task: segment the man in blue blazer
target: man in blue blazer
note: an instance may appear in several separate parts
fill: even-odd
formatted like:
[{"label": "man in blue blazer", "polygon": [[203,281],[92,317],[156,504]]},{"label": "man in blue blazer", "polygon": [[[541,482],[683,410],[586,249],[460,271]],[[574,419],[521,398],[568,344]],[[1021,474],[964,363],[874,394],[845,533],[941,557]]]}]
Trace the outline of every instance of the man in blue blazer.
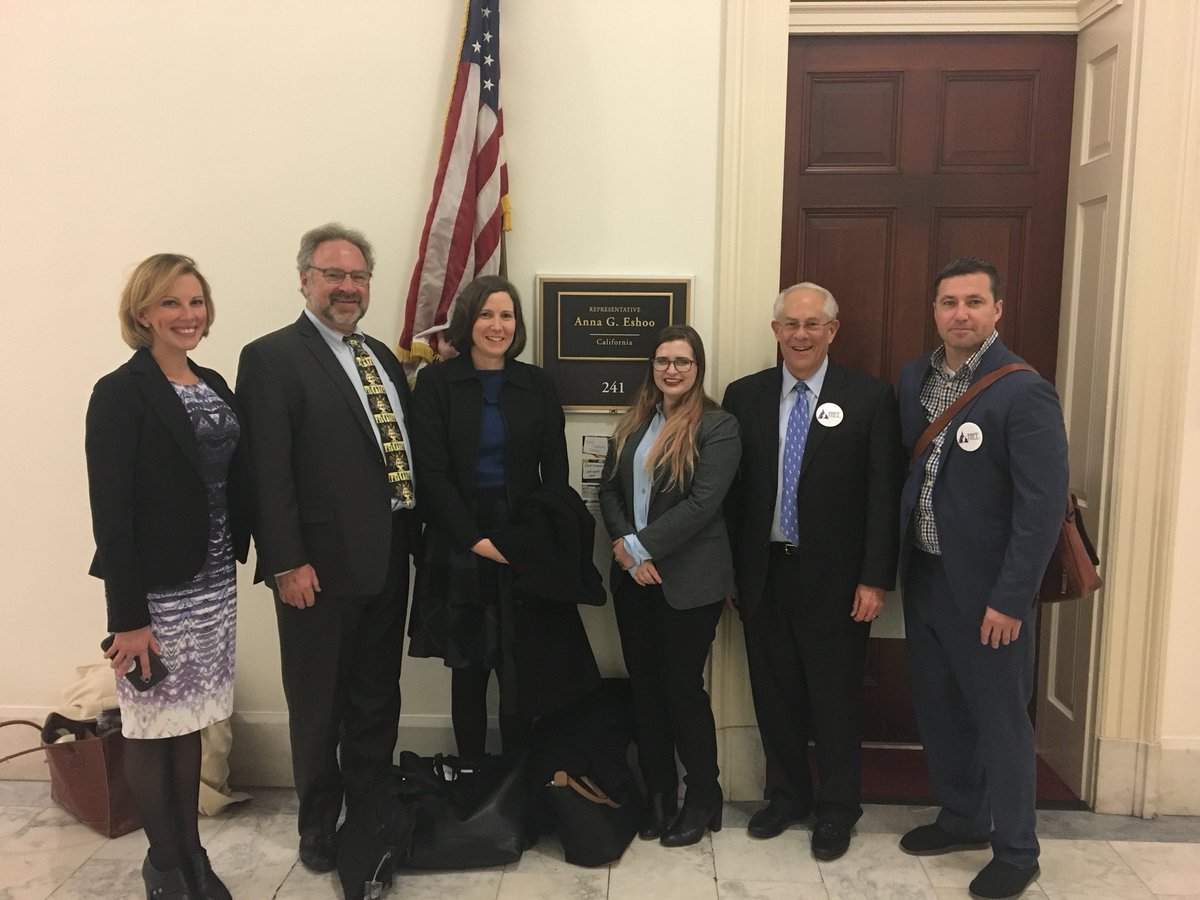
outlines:
[{"label": "man in blue blazer", "polygon": [[[890,384],[832,363],[827,354],[839,328],[837,303],[828,289],[806,282],[787,288],[776,299],[771,323],[783,363],[735,381],[727,389],[723,404],[741,424],[743,450],[739,472],[724,501],[734,559],[739,611],[744,625],[751,686],[766,762],[771,801],[751,818],[747,832],[758,839],[770,838],[815,813],[810,849],[819,860],[834,860],[848,850],[853,826],[860,817],[860,762],[863,674],[871,623],[883,609],[886,592],[894,585],[899,537],[895,524],[903,466],[896,399]],[[808,759],[809,736],[815,739],[820,790],[814,790]]]},{"label": "man in blue blazer", "polygon": [[[931,777],[942,808],[935,823],[911,830],[900,840],[903,851],[922,856],[991,845],[994,857],[969,886],[974,897],[1018,897],[1038,874],[1039,847],[1035,831],[1035,757],[1033,729],[1027,711],[1034,687],[1036,594],[1063,520],[1068,494],[1067,444],[1059,399],[1052,385],[1031,370],[1007,374],[971,400],[913,462],[901,498],[901,573],[915,710]],[[1022,361],[1002,344],[995,327],[1003,312],[1002,287],[995,267],[981,259],[963,257],[943,269],[935,279],[934,320],[943,345],[906,365],[898,385],[904,445],[910,454],[923,432],[973,383],[1003,365]]]},{"label": "man in blue blazer", "polygon": [[303,235],[297,260],[305,308],[296,322],[246,345],[239,363],[236,392],[243,406],[255,481],[256,580],[265,580],[275,594],[283,684],[288,707],[302,862],[313,871],[330,871],[337,862],[336,828],[345,794],[344,778],[390,765],[396,741],[400,706],[399,680],[408,592],[410,532],[415,527],[411,445],[407,430],[408,386],[399,362],[385,344],[358,332],[358,323],[368,309],[374,256],[371,246],[360,233],[331,222]]}]

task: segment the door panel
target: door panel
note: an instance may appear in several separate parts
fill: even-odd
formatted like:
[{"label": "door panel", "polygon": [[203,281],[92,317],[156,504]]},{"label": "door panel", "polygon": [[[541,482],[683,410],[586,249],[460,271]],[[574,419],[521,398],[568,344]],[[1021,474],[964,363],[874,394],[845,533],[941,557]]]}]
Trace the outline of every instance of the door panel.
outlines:
[{"label": "door panel", "polygon": [[[936,344],[931,312],[933,274],[953,258],[972,254],[993,260],[1008,286],[1000,329],[1003,340],[1051,380],[1055,377],[1076,37],[1052,35],[793,36],[790,40],[780,284],[812,280],[830,289],[839,300],[842,325],[830,354],[840,363],[894,382],[903,364]],[[918,740],[907,695],[906,659],[902,639],[873,639],[866,679],[867,741],[910,742]]]},{"label": "door panel", "polygon": [[[1109,463],[1114,429],[1110,416],[1117,382],[1114,324],[1117,286],[1121,281],[1123,230],[1120,214],[1125,187],[1128,112],[1135,13],[1128,3],[1097,20],[1080,34],[1077,69],[1078,86],[1069,193],[1062,322],[1073,338],[1060,349],[1058,385],[1063,398],[1071,458],[1072,484],[1103,559],[1111,500],[1110,485],[1104,474]],[[1100,623],[1104,588],[1090,599],[1043,608],[1038,703],[1038,752],[1072,789],[1086,800],[1093,800],[1095,687]]]}]

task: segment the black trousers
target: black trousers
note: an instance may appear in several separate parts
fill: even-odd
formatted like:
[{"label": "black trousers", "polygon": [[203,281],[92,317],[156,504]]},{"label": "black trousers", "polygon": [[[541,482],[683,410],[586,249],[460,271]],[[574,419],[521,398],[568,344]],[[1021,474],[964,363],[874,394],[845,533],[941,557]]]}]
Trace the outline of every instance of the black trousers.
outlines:
[{"label": "black trousers", "polygon": [[[502,751],[506,753],[518,751],[528,746],[533,717],[511,708],[517,693],[514,624],[511,606],[506,610],[501,595],[501,580],[509,577],[507,566],[479,557],[473,559],[478,575],[478,596],[469,598],[471,603],[452,614],[452,635],[457,639],[459,655],[491,660],[495,666],[480,661],[453,667],[451,685],[451,714],[458,752],[461,757],[474,759],[484,756],[487,730],[487,692],[491,674],[495,671],[501,694],[500,723]],[[490,535],[509,522],[509,508],[506,489],[502,488],[476,489],[474,500],[475,520],[482,533]]]},{"label": "black trousers", "polygon": [[909,649],[913,701],[929,773],[942,808],[937,822],[950,833],[972,840],[991,840],[995,857],[1024,869],[1035,864],[1040,854],[1036,832],[1036,759],[1033,727],[1027,711],[1034,687],[1036,621],[1032,611],[1015,642],[995,648],[980,643],[980,622],[966,619],[956,603],[940,557],[914,550],[904,587],[905,626]]},{"label": "black trousers", "polygon": [[[451,693],[452,701],[452,721],[459,757],[477,759],[484,757],[487,731],[487,692],[492,670],[480,665],[452,669]],[[532,719],[526,714],[499,715],[502,753],[516,752],[529,746],[531,735]],[[504,677],[496,669],[498,678]]]},{"label": "black trousers", "polygon": [[[862,815],[860,782],[862,725],[861,690],[870,626],[850,619],[853,596],[836,599],[845,604],[844,624],[815,628],[813,620],[824,621],[829,617],[806,614],[806,604],[828,602],[827,598],[804,596],[803,589],[811,563],[796,556],[787,556],[773,545],[763,597],[744,626],[752,694],[765,755],[771,798],[790,805],[797,816],[815,812],[817,819],[851,827]],[[815,793],[808,758],[809,738],[814,739],[820,788]]]},{"label": "black trousers", "polygon": [[344,780],[391,765],[396,742],[401,699],[399,685],[408,594],[409,566],[406,511],[393,516],[392,556],[383,591],[374,596],[333,596],[327,591],[318,593],[313,607],[298,609],[276,600],[283,686],[288,707],[294,781],[299,801],[298,830],[301,835],[335,832],[345,793]]},{"label": "black trousers", "polygon": [[613,594],[616,618],[634,698],[639,763],[648,792],[674,795],[677,790],[676,750],[686,772],[686,805],[710,806],[721,800],[714,719],[703,681],[703,671],[722,611],[722,602],[685,610],[670,608],[660,586],[640,586],[624,575]]}]

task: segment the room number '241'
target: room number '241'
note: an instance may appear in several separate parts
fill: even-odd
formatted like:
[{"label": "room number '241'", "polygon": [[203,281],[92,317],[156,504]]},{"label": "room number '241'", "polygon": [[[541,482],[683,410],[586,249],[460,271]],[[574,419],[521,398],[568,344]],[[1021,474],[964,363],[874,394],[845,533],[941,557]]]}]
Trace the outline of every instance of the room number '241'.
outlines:
[{"label": "room number '241'", "polygon": [[619,381],[603,381],[601,393],[606,394],[624,394],[625,391],[623,382]]}]

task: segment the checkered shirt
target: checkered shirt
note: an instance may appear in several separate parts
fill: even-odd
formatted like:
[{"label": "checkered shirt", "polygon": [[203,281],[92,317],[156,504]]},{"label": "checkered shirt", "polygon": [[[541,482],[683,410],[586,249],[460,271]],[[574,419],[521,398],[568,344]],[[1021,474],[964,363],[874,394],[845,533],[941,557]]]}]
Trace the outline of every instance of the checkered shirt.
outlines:
[{"label": "checkered shirt", "polygon": [[[981,347],[952,375],[948,374],[945,364],[945,346],[938,347],[931,356],[929,369],[920,391],[920,400],[930,423],[935,421],[968,389],[981,358],[997,338],[998,333],[994,331]],[[933,508],[933,492],[948,424],[932,441],[932,447],[925,464],[925,473],[918,498],[915,520],[914,544],[922,551],[937,555],[941,554]]]}]

